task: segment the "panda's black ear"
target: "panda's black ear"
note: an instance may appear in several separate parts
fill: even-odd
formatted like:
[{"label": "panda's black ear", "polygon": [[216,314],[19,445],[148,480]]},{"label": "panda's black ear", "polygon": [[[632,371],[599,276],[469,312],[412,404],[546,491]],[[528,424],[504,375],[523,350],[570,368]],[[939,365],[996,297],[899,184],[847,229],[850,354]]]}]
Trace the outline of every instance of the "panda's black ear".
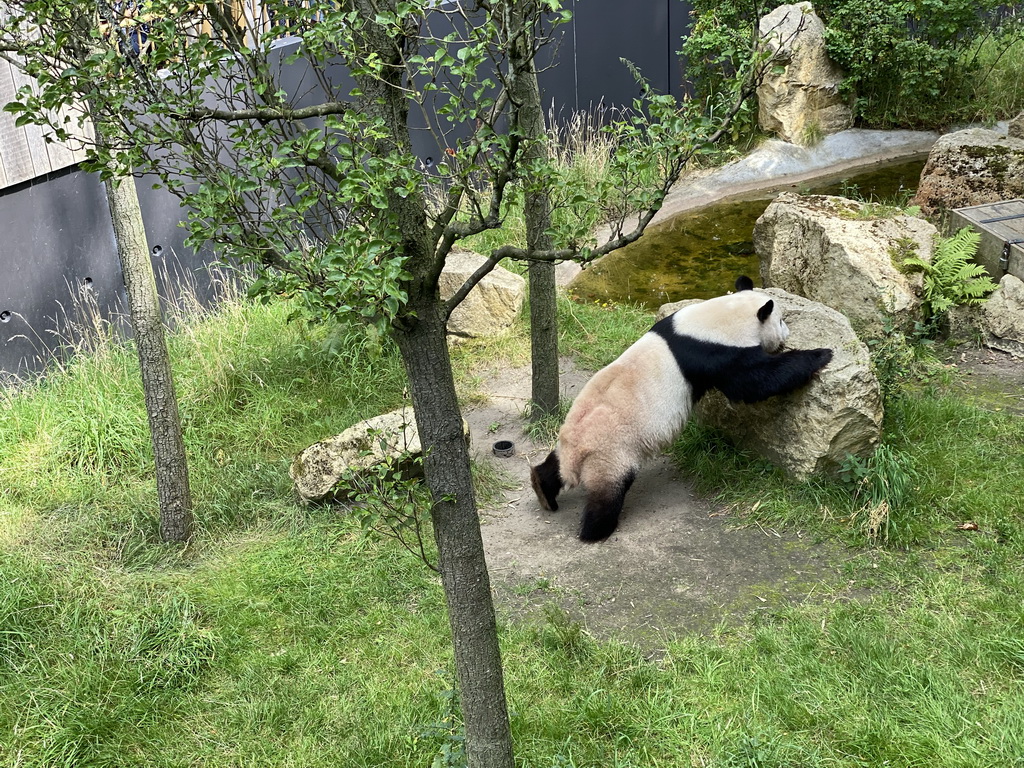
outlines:
[{"label": "panda's black ear", "polygon": [[752,290],[754,286],[753,282],[748,276],[742,275],[737,278],[735,285],[735,290],[738,291]]},{"label": "panda's black ear", "polygon": [[757,311],[757,316],[760,322],[764,323],[771,315],[774,308],[774,301],[770,299]]}]

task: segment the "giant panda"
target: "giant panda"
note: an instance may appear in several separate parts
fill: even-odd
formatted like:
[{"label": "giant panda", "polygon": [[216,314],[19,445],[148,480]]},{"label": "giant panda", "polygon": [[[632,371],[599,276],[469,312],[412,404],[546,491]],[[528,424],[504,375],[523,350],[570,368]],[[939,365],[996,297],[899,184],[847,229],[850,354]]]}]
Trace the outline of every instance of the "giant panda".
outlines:
[{"label": "giant panda", "polygon": [[790,333],[773,299],[754,289],[751,279],[742,275],[735,283],[736,292],[684,307],[656,324],[616,360],[596,373],[578,394],[559,433],[556,447],[542,463],[531,468],[531,482],[543,509],[557,511],[557,496],[562,489],[583,485],[586,496],[579,539],[590,542],[606,539],[616,529],[624,498],[642,463],[676,440],[695,405],[708,389],[716,388],[732,401],[752,403],[801,388],[832,359],[832,350],[825,348],[778,352]]}]

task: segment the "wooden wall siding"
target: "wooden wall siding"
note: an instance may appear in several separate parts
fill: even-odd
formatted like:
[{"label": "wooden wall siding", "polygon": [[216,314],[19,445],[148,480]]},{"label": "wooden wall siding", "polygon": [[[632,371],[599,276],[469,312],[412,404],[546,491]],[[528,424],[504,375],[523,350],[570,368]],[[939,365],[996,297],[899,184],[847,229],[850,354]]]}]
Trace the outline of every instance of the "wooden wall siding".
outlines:
[{"label": "wooden wall siding", "polygon": [[[37,126],[15,127],[15,116],[0,111],[0,189],[24,182],[73,165],[83,159],[84,151],[74,143],[46,142],[44,129]],[[257,0],[231,0],[230,5],[237,21],[251,33],[276,37],[288,35],[288,29],[280,24],[272,24],[262,3]],[[0,107],[14,100],[17,90],[30,80],[7,61],[0,60]],[[185,33],[209,32],[209,23],[198,17],[191,25],[182,25]],[[73,130],[91,138],[91,131],[87,126],[83,129],[77,129],[77,116],[73,116]],[[296,6],[310,8],[311,0],[296,0]],[[330,0],[312,0],[312,5],[323,4]]]},{"label": "wooden wall siding", "polygon": [[[42,127],[29,125],[19,127],[15,125],[15,115],[0,111],[0,189],[14,185],[70,166],[80,161],[84,156],[84,151],[74,142],[67,144],[56,141],[46,142],[46,132]],[[18,89],[32,81],[9,62],[0,59],[0,106],[15,100]],[[78,129],[77,118],[73,116],[71,125],[75,132],[90,136],[89,128]]]}]

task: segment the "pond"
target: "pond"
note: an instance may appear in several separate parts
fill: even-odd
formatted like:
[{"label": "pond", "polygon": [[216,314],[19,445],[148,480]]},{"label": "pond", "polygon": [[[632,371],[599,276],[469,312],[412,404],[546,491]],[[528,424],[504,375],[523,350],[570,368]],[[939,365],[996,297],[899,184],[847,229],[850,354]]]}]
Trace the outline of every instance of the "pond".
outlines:
[{"label": "pond", "polygon": [[[758,283],[759,263],[752,242],[753,224],[771,202],[771,196],[761,199],[722,203],[693,212],[681,213],[649,229],[640,240],[602,259],[587,269],[572,282],[571,293],[580,299],[634,304],[654,310],[662,304],[689,298],[711,298],[731,289],[738,275],[747,274]],[[925,160],[921,159],[881,167],[840,180],[832,179],[800,189],[801,193],[841,195],[867,200],[903,203],[916,189]]]}]

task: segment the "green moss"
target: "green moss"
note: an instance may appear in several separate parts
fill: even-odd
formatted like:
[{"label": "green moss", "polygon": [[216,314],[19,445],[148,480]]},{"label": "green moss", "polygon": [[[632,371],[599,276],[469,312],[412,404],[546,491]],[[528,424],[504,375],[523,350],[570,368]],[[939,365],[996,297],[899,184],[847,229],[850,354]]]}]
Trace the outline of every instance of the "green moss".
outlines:
[{"label": "green moss", "polygon": [[904,263],[905,259],[918,257],[917,242],[908,237],[902,237],[897,239],[888,251],[892,264],[902,272],[908,271]]}]

